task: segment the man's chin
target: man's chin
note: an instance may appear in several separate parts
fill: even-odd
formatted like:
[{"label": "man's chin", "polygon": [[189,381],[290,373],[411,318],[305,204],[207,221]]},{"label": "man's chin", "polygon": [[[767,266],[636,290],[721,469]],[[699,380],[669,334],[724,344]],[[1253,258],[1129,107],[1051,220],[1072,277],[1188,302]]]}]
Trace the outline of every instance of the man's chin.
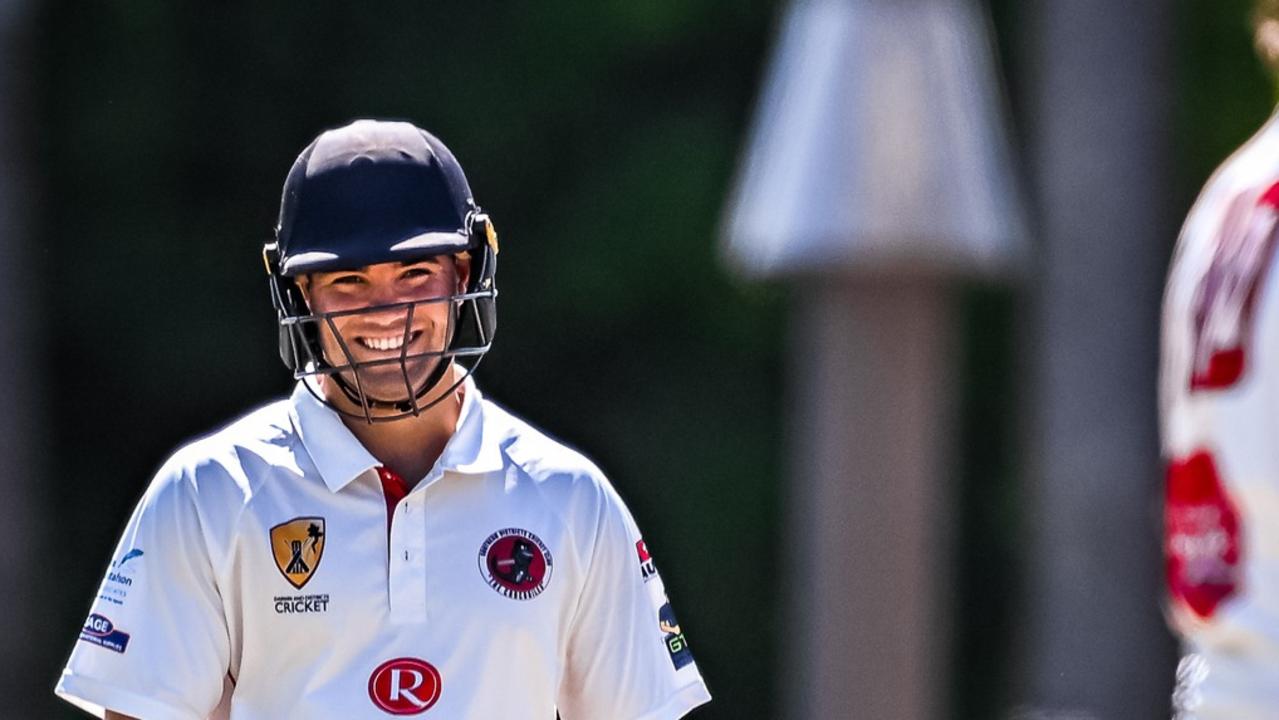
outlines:
[{"label": "man's chin", "polygon": [[[340,373],[344,384],[357,395],[361,394],[375,407],[395,407],[401,411],[412,408],[414,396],[423,393],[417,399],[419,406],[429,403],[440,389],[443,378],[437,380],[434,387],[426,388],[431,374],[423,369],[410,368],[406,376],[397,365],[390,368],[369,368],[360,370],[358,380],[353,372]],[[331,397],[334,393],[359,408],[359,402],[349,397],[329,379],[326,390]]]}]

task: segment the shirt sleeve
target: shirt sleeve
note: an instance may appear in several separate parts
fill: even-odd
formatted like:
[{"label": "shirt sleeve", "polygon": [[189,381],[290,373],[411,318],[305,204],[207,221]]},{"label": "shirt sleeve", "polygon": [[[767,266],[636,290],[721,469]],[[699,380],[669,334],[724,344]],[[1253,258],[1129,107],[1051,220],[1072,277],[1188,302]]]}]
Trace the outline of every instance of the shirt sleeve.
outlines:
[{"label": "shirt sleeve", "polygon": [[584,585],[569,632],[566,667],[557,703],[563,720],[610,718],[617,720],[673,720],[711,699],[691,654],[690,643],[679,624],[653,562],[631,516],[612,488],[606,485]]},{"label": "shirt sleeve", "polygon": [[60,697],[100,717],[106,709],[149,720],[205,720],[219,703],[228,669],[230,639],[203,526],[197,508],[194,475],[171,463],[158,474],[132,514],[55,691]]}]

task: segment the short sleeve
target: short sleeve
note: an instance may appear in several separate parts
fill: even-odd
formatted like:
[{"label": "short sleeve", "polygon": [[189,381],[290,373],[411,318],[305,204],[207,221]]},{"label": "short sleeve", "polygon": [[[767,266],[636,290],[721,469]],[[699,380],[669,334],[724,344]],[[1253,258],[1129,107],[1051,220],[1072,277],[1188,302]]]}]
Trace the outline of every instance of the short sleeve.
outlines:
[{"label": "short sleeve", "polygon": [[568,639],[566,669],[557,701],[563,720],[591,720],[604,717],[616,720],[672,720],[680,717],[711,698],[695,664],[688,639],[679,624],[652,559],[634,521],[616,493],[606,485],[586,576]]},{"label": "short sleeve", "polygon": [[100,717],[104,708],[147,720],[204,720],[218,704],[228,670],[229,634],[197,505],[193,476],[170,463],[155,479],[129,521],[55,690],[60,697]]}]

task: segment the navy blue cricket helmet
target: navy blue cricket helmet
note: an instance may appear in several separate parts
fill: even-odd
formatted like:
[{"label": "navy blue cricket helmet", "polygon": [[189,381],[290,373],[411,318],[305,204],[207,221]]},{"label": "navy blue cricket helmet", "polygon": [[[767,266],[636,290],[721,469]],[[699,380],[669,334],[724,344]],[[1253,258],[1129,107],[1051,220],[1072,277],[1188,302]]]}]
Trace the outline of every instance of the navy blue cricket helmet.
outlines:
[{"label": "navy blue cricket helmet", "polygon": [[[432,403],[420,402],[443,376],[454,358],[470,372],[489,349],[496,327],[496,273],[497,236],[490,218],[476,205],[463,170],[450,150],[434,136],[408,122],[360,120],[322,133],[297,157],[285,181],[275,239],[262,249],[279,324],[281,359],[299,380],[318,375],[331,376],[369,421],[398,418],[418,414]],[[455,304],[450,340],[442,350],[424,353],[442,358],[426,382],[414,388],[405,370],[406,396],[389,400],[366,396],[359,381],[362,366],[399,362],[400,366],[423,355],[408,355],[366,363],[356,361],[343,344],[345,358],[326,358],[319,343],[319,328],[332,319],[310,311],[295,280],[311,272],[354,269],[380,263],[464,253],[470,255],[471,271],[465,293],[431,300]],[[365,312],[384,311],[386,307],[370,307]]]}]

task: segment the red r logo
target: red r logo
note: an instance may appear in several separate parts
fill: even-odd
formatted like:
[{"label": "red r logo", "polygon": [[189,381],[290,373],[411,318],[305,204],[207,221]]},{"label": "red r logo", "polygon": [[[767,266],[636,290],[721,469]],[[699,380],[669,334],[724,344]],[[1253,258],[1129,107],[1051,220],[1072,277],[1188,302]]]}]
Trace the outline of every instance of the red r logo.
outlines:
[{"label": "red r logo", "polygon": [[439,699],[441,688],[441,678],[439,672],[430,663],[414,658],[398,658],[384,663],[374,670],[369,679],[368,690],[370,698],[378,708],[392,715],[415,715],[426,711]]}]

